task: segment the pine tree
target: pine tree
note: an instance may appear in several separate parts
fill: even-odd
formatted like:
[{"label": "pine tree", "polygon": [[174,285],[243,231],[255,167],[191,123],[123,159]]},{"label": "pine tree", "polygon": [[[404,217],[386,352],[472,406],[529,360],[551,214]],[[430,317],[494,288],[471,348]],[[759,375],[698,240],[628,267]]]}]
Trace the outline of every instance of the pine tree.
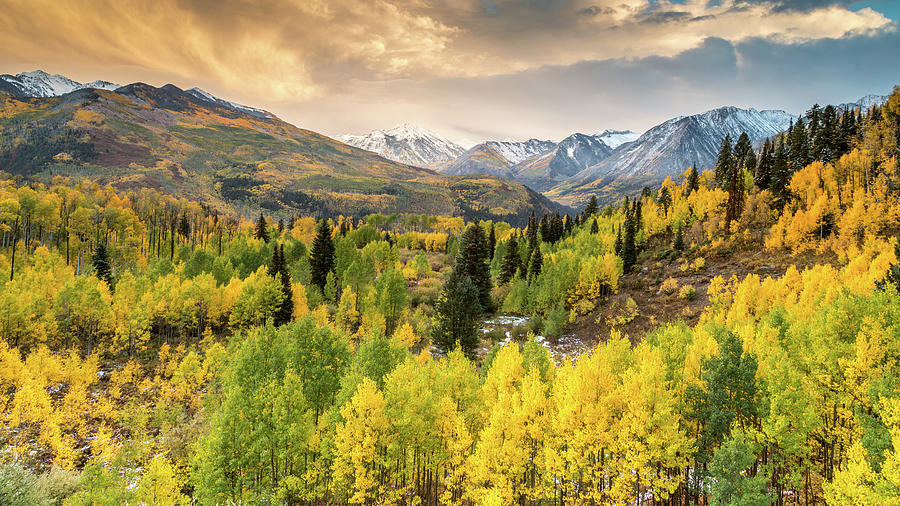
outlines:
[{"label": "pine tree", "polygon": [[592,195],[589,201],[583,212],[583,217],[589,217],[595,215],[599,210],[597,197]]},{"label": "pine tree", "polygon": [[765,190],[769,189],[771,182],[771,174],[773,162],[772,152],[772,148],[770,140],[766,139],[763,146],[759,159],[754,171],[754,181],[757,187],[761,190]]},{"label": "pine tree", "polygon": [[442,294],[435,307],[435,315],[432,330],[432,339],[435,346],[446,353],[458,346],[470,357],[474,356],[474,352],[479,343],[477,332],[477,318],[482,311],[479,300],[480,296],[478,289],[469,277],[458,269],[454,269],[443,288]]},{"label": "pine tree", "polygon": [[277,228],[278,226],[278,230],[279,234],[283,233],[283,232],[285,228],[284,220],[283,218],[279,218]]},{"label": "pine tree", "polygon": [[476,223],[469,226],[462,236],[459,255],[454,268],[469,277],[479,292],[479,300],[480,306],[485,312],[490,312],[494,309],[491,297],[492,282],[491,281],[488,254],[488,247],[483,228]]},{"label": "pine tree", "polygon": [[733,155],[735,162],[739,168],[747,168],[751,163],[751,158],[754,158],[753,162],[755,162],[755,157],[750,139],[746,132],[742,132],[735,144]]},{"label": "pine tree", "polygon": [[592,234],[596,234],[599,232],[599,228],[598,223],[596,218],[593,218],[592,223],[590,230],[591,235]]},{"label": "pine tree", "polygon": [[630,272],[632,268],[636,263],[637,253],[635,242],[636,227],[635,226],[635,216],[633,212],[626,213],[625,230],[622,242],[622,251],[621,255],[623,263],[623,272]]},{"label": "pine tree", "polygon": [[488,261],[491,262],[494,256],[496,246],[496,242],[495,227],[492,221],[488,237]]},{"label": "pine tree", "polygon": [[622,256],[622,247],[623,243],[622,232],[621,226],[617,228],[617,232],[616,239],[614,245],[615,252],[617,256]]},{"label": "pine tree", "polygon": [[732,140],[730,135],[726,135],[721,142],[716,164],[715,167],[715,179],[717,187],[722,188],[726,187],[731,168],[734,163],[732,148]]},{"label": "pine tree", "polygon": [[794,125],[789,137],[790,146],[789,163],[792,173],[804,167],[811,162],[808,138],[806,128],[801,117]]},{"label": "pine tree", "polygon": [[255,231],[254,234],[257,239],[260,239],[267,243],[269,242],[270,238],[269,234],[268,227],[266,220],[261,212],[255,227]]},{"label": "pine tree", "polygon": [[668,214],[668,210],[672,202],[672,197],[668,187],[664,186],[660,189],[657,201],[658,203],[663,206],[664,214],[666,215]]},{"label": "pine tree", "polygon": [[311,282],[323,291],[327,281],[328,273],[334,271],[335,253],[335,249],[332,237],[332,230],[330,225],[326,219],[321,219],[317,227],[316,236],[314,239],[310,259],[310,266]]},{"label": "pine tree", "polygon": [[113,287],[113,282],[112,271],[106,246],[103,242],[98,242],[95,247],[95,251],[91,259],[95,272],[96,277],[105,282],[111,290]]},{"label": "pine tree", "polygon": [[785,140],[785,136],[781,135],[777,138],[773,159],[770,180],[770,188],[773,194],[778,200],[779,206],[783,207],[786,202],[787,186],[792,174],[788,164]]},{"label": "pine tree", "polygon": [[683,227],[683,225],[679,223],[676,229],[676,233],[673,244],[673,249],[678,252],[684,251]]},{"label": "pine tree", "polygon": [[530,283],[534,281],[540,273],[542,269],[543,260],[543,256],[541,251],[539,247],[534,250],[531,256],[529,263],[528,270],[528,282]]},{"label": "pine tree", "polygon": [[284,254],[284,244],[274,246],[272,259],[268,269],[268,274],[280,282],[283,299],[280,307],[275,313],[273,322],[276,326],[288,323],[293,319],[293,292],[290,274],[287,269],[286,260]]},{"label": "pine tree", "polygon": [[699,189],[699,173],[695,163],[691,168],[688,174],[687,181],[687,192],[689,193],[695,191]]},{"label": "pine tree", "polygon": [[498,278],[498,282],[501,284],[505,284],[515,277],[515,275],[522,267],[518,247],[518,241],[515,237],[511,237],[507,243],[505,254],[502,261]]}]

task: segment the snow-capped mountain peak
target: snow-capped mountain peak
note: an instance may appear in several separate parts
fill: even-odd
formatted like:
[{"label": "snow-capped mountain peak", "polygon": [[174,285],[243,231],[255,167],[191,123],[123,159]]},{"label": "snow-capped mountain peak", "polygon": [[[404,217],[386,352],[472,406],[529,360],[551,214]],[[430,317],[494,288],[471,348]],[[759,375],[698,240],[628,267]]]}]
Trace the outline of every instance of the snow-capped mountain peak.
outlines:
[{"label": "snow-capped mountain peak", "polygon": [[410,123],[403,123],[384,130],[375,130],[364,135],[342,135],[337,139],[350,145],[376,153],[387,158],[398,162],[416,166],[427,167],[449,161],[463,154],[466,150],[456,143],[426,128]]},{"label": "snow-capped mountain peak", "polygon": [[613,149],[615,149],[624,144],[635,140],[641,135],[630,130],[616,130],[608,129],[594,136]]},{"label": "snow-capped mountain peak", "polygon": [[0,76],[0,80],[6,84],[7,89],[12,88],[19,95],[45,98],[63,95],[80,89],[93,88],[112,90],[119,88],[119,85],[105,81],[99,81],[83,84],[58,74],[50,74],[40,70],[35,70],[14,75],[4,74]]}]

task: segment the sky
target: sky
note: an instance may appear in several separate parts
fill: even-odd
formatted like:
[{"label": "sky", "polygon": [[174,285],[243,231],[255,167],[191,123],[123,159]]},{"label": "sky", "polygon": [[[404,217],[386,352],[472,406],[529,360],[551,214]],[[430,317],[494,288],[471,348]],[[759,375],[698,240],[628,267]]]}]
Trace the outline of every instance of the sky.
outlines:
[{"label": "sky", "polygon": [[850,102],[870,93],[887,94],[900,79],[896,56],[900,49],[900,0],[172,0],[0,0],[0,74],[40,69],[84,82],[100,79],[125,84],[138,81],[160,86],[169,82],[185,89],[197,86],[223,98],[263,108],[296,125],[333,136],[361,133],[406,122],[419,124],[457,141],[536,138],[558,140],[574,132],[593,133],[608,129],[642,131],[671,117],[697,113],[723,105],[785,110],[799,114],[813,104]]}]

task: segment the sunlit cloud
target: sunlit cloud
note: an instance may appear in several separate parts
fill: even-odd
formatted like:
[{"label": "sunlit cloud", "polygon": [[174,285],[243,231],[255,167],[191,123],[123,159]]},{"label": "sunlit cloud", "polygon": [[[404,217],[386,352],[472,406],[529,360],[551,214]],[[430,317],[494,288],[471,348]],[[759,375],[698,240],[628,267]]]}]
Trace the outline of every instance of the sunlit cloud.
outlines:
[{"label": "sunlit cloud", "polygon": [[671,56],[698,46],[709,36],[734,42],[761,37],[789,44],[883,30],[890,26],[890,20],[870,8],[854,12],[835,2],[819,8],[785,9],[782,2],[724,1],[711,6],[707,0],[691,0],[685,3],[641,0],[570,0],[540,2],[464,0],[296,0],[289,2],[270,0],[68,0],[7,0],[0,12],[0,43],[5,49],[4,61],[55,61],[115,64],[217,83],[222,87],[277,100],[300,100],[320,97],[349,79],[423,79],[446,77],[480,77],[520,72],[545,66],[624,57]]}]

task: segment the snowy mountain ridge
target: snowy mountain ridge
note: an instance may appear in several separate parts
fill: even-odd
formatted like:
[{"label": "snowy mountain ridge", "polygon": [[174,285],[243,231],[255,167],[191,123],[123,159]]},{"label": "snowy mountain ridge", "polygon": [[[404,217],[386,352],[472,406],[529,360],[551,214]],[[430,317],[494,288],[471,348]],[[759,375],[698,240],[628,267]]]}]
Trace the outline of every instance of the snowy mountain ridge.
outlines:
[{"label": "snowy mountain ridge", "polygon": [[403,123],[384,130],[375,130],[363,135],[342,135],[337,139],[352,146],[374,152],[388,159],[413,166],[428,167],[453,160],[466,152],[463,147],[448,139],[426,128],[409,123]]},{"label": "snowy mountain ridge", "polygon": [[104,81],[95,81],[83,84],[58,74],[49,74],[41,70],[30,71],[14,75],[6,74],[0,75],[0,80],[12,87],[22,96],[28,96],[44,98],[59,96],[77,90],[90,88],[110,90],[116,90],[120,85]]}]

